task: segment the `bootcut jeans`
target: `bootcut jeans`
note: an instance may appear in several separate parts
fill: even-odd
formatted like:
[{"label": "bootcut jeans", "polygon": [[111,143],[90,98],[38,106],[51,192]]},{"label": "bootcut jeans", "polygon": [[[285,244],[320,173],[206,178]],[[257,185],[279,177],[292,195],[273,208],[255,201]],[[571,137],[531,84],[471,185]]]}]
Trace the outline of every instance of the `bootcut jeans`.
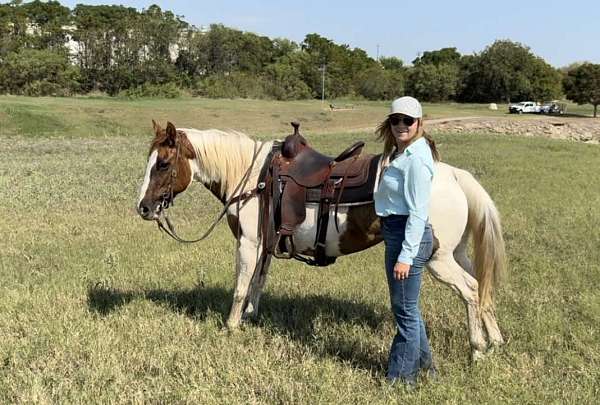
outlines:
[{"label": "bootcut jeans", "polygon": [[391,303],[391,308],[395,319],[397,332],[392,342],[390,351],[386,378],[391,381],[400,380],[409,384],[415,383],[419,370],[431,368],[433,364],[428,339],[419,308],[419,301],[421,278],[425,263],[431,258],[433,246],[433,238],[431,226],[427,222],[417,255],[414,259],[407,278],[399,281],[394,278],[393,270],[402,248],[406,223],[408,216],[402,215],[391,215],[386,217],[381,217],[382,230],[385,246],[385,265]]}]

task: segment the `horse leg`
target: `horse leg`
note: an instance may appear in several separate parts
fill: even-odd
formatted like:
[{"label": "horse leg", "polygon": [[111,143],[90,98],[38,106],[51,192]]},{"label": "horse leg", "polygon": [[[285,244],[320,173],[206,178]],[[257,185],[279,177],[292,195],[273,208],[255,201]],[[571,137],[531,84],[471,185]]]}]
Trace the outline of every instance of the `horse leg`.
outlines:
[{"label": "horse leg", "polygon": [[448,286],[458,293],[465,303],[468,317],[469,339],[472,351],[472,359],[475,361],[482,358],[487,346],[483,332],[481,316],[479,309],[478,284],[476,279],[460,267],[451,254],[439,255],[438,251],[427,264],[428,269],[435,278]]},{"label": "horse leg", "polygon": [[[481,318],[487,334],[490,345],[495,346],[503,345],[504,340],[498,326],[495,312],[492,308],[481,310]],[[466,233],[454,252],[454,258],[459,265],[472,276],[475,277],[474,272],[470,258],[467,256],[468,238],[468,234]]]},{"label": "horse leg", "polygon": [[465,232],[463,235],[461,240],[459,244],[455,249],[453,253],[454,258],[457,263],[466,271],[472,276],[475,277],[475,275],[471,260],[470,259],[467,254],[468,245],[469,237],[469,233]]},{"label": "horse leg", "polygon": [[242,313],[247,302],[248,294],[256,266],[256,255],[257,247],[255,242],[241,235],[239,248],[237,252],[236,284],[235,286],[233,300],[229,315],[226,324],[228,328],[233,329],[237,328],[241,322]]},{"label": "horse leg", "polygon": [[258,315],[259,301],[266,283],[269,268],[272,255],[266,255],[256,269],[251,284],[248,303],[244,311],[243,317],[250,319],[250,318],[255,319]]},{"label": "horse leg", "polygon": [[[487,334],[489,342],[491,346],[499,346],[505,343],[500,330],[497,321],[495,312],[493,308],[481,309],[481,318]],[[469,237],[468,233],[465,233],[460,243],[454,251],[454,258],[460,266],[472,276],[475,277],[474,270],[471,261],[467,255],[468,241]]]},{"label": "horse leg", "polygon": [[501,345],[505,343],[502,334],[499,329],[497,321],[495,312],[493,308],[489,308],[482,310],[482,317],[488,336],[490,343],[491,347],[496,347]]}]

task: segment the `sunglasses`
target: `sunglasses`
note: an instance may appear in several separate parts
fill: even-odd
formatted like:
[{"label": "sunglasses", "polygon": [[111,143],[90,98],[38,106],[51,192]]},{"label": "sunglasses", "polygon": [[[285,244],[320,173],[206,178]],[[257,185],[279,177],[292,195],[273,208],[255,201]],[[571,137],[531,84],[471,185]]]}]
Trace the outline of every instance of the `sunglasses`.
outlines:
[{"label": "sunglasses", "polygon": [[415,118],[407,116],[401,117],[395,116],[391,116],[389,119],[391,125],[395,126],[402,122],[405,126],[409,127],[413,125],[416,120]]}]

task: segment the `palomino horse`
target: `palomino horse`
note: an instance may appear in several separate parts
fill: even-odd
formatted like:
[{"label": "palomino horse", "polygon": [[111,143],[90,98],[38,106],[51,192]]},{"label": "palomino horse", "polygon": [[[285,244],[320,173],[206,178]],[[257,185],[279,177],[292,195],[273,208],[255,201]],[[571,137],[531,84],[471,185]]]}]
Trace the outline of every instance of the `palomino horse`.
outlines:
[{"label": "palomino horse", "polygon": [[[495,285],[505,269],[505,251],[498,211],[489,195],[470,173],[443,163],[437,163],[433,182],[430,220],[436,242],[433,255],[426,266],[434,278],[449,286],[460,296],[466,305],[470,341],[473,359],[481,357],[488,347],[503,344],[503,338],[496,321],[493,299]],[[237,194],[255,187],[261,169],[274,142],[257,142],[241,133],[215,130],[177,129],[169,122],[165,131],[154,122],[155,137],[151,145],[144,181],[141,187],[137,209],[145,220],[157,220],[172,198],[187,189],[194,180],[199,181],[223,202],[229,200],[243,177],[248,174],[247,186]],[[231,205],[227,210],[228,221],[231,229],[238,239],[236,278],[233,302],[227,322],[227,327],[234,328],[240,324],[242,317],[256,316],[260,297],[265,284],[271,256],[261,254],[262,247],[259,234],[259,200],[254,195],[241,205]],[[338,207],[338,227],[330,226],[327,232],[326,254],[335,257],[361,251],[382,241],[379,222],[372,203],[365,205]],[[315,239],[317,215],[316,204],[308,204],[304,221],[295,232],[294,236],[297,252],[310,254]],[[474,266],[467,255],[469,235],[473,239]],[[334,210],[331,208],[329,224],[333,223]]]}]

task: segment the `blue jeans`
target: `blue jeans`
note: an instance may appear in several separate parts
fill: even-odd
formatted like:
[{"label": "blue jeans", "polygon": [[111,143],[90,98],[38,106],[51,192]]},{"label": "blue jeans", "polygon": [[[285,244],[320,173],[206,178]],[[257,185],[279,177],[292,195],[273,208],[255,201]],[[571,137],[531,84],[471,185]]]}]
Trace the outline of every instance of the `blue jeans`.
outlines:
[{"label": "blue jeans", "polygon": [[420,369],[429,369],[432,365],[432,357],[423,321],[419,309],[419,298],[422,272],[425,264],[432,255],[433,241],[431,226],[427,223],[420,245],[418,253],[414,259],[407,278],[403,280],[395,280],[393,273],[394,266],[401,251],[404,238],[407,216],[392,215],[387,217],[381,217],[382,231],[385,244],[385,264],[391,302],[391,308],[396,321],[397,331],[392,343],[389,356],[388,369],[386,377],[393,380],[399,378],[408,382],[414,382]]}]

